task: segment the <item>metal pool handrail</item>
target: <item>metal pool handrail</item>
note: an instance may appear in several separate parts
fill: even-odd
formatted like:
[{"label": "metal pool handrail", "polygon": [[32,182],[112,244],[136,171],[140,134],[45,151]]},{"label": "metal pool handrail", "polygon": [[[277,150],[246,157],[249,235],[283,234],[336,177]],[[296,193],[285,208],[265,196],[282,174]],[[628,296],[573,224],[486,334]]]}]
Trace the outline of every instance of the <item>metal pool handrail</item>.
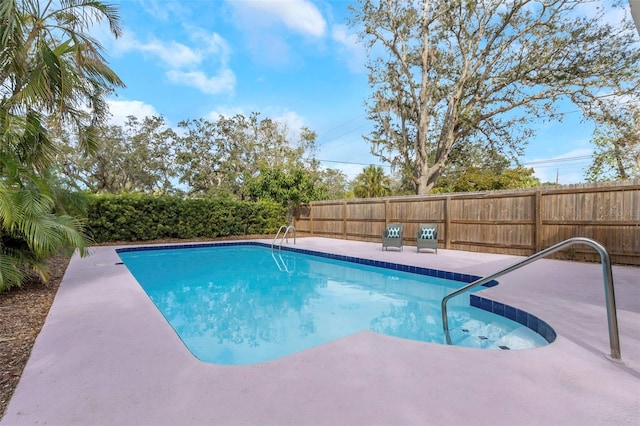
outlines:
[{"label": "metal pool handrail", "polygon": [[451,340],[448,323],[447,310],[447,303],[450,299],[478,286],[485,284],[499,277],[558,251],[561,249],[574,244],[583,244],[591,246],[599,253],[601,260],[605,290],[605,300],[607,311],[608,324],[611,355],[612,359],[620,360],[621,356],[615,299],[613,279],[610,257],[605,247],[593,240],[582,237],[574,237],[547,248],[491,275],[477,280],[457,290],[450,293],[443,298],[441,303],[442,313],[443,327],[447,344],[452,345]]},{"label": "metal pool handrail", "polygon": [[296,231],[294,226],[292,225],[286,226],[288,225],[282,225],[279,229],[273,241],[272,240],[271,249],[273,250],[274,245],[278,237],[283,229],[285,230],[282,239],[280,240],[279,249],[281,249],[282,243],[285,239],[286,238],[288,243],[288,237],[287,237],[289,230],[293,230],[294,238],[294,244],[296,244]]}]

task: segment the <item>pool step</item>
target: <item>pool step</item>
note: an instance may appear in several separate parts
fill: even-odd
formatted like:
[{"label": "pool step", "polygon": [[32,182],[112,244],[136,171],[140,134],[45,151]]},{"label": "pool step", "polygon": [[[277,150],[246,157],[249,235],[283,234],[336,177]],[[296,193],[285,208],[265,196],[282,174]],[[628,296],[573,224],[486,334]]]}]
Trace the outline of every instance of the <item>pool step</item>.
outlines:
[{"label": "pool step", "polygon": [[497,344],[507,346],[513,349],[524,349],[543,346],[549,343],[540,335],[527,327],[521,326],[509,332],[498,340]]},{"label": "pool step", "polygon": [[455,331],[454,345],[479,348],[492,348],[506,350],[531,348],[544,345],[546,342],[541,341],[541,337],[530,329],[520,325],[514,328],[509,324],[498,322],[485,323],[475,320],[470,320],[462,324],[464,325]]}]

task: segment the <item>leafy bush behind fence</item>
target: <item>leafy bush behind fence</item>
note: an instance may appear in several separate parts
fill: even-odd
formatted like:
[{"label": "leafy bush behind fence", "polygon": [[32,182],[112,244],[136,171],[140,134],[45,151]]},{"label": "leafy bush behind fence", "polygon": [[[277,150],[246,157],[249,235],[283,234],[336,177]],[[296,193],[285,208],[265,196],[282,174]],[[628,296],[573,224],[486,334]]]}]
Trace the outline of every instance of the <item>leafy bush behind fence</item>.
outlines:
[{"label": "leafy bush behind fence", "polygon": [[93,195],[89,197],[88,222],[88,231],[96,243],[115,241],[141,241],[165,238],[180,238],[184,239],[201,237],[208,238],[257,234],[274,234],[280,225],[285,224],[287,211],[281,204],[268,201],[252,202],[229,199],[185,199],[167,196],[154,196],[142,194],[125,194],[113,195]]}]

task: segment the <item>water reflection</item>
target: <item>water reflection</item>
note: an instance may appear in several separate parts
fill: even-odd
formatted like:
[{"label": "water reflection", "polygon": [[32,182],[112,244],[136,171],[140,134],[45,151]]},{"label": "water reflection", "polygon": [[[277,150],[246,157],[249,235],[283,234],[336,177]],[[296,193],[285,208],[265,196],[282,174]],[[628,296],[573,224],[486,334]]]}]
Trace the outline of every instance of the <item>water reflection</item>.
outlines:
[{"label": "water reflection", "polygon": [[[283,251],[276,260],[269,249],[252,246],[225,247],[120,253],[121,258],[194,355],[205,361],[227,364],[244,364],[273,359],[366,329],[399,337],[425,341],[442,342],[439,302],[452,289],[454,284],[445,280],[433,279],[433,285],[425,285],[427,278],[390,270],[384,270]],[[452,306],[452,317],[456,317],[456,306]]]}]

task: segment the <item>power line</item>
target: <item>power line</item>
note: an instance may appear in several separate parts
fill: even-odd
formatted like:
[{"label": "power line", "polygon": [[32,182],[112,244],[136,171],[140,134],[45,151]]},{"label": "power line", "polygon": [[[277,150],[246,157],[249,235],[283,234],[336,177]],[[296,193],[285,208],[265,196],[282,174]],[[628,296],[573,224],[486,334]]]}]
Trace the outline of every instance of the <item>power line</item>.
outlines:
[{"label": "power line", "polygon": [[[524,163],[520,164],[524,166],[533,165],[539,167],[543,165],[554,163],[584,160],[588,160],[592,159],[592,155],[583,156],[569,157],[557,159],[542,160]],[[366,163],[335,160],[315,159],[317,161],[324,163],[348,164],[355,165],[361,165],[366,166],[373,165],[383,167],[391,167],[390,165],[384,164]]]},{"label": "power line", "polygon": [[569,169],[578,167],[589,164],[588,163],[584,161],[580,162],[581,161],[574,163],[567,163],[560,165],[551,164],[539,166],[536,166],[535,169],[538,170],[548,168],[553,168],[555,167],[565,169]]},{"label": "power line", "polygon": [[580,160],[589,160],[594,157],[591,155],[586,155],[582,156],[579,156],[559,158],[556,159],[540,160],[522,163],[523,166],[547,164],[551,163],[564,162]]},{"label": "power line", "polygon": [[371,163],[351,162],[346,161],[330,160],[317,159],[315,160],[320,162],[327,163],[332,163],[343,164],[358,165],[367,166],[371,165],[390,168],[391,167],[390,165],[380,164]]},{"label": "power line", "polygon": [[[584,156],[579,156],[544,160],[540,160],[523,163],[521,165],[530,166],[542,167],[547,164],[552,164],[556,163],[583,160],[589,160],[593,158],[592,155],[586,155]],[[323,146],[359,129],[371,124],[370,123],[366,123],[345,132],[332,137],[324,141],[317,144],[317,147]],[[365,116],[367,114],[362,114],[352,118],[324,132],[320,135],[325,135],[331,132],[357,120]],[[370,163],[349,162],[336,160],[317,160],[319,161],[328,163],[345,164],[351,164],[368,166]],[[330,148],[330,150],[342,147],[355,142],[354,140],[350,140],[338,144]],[[570,111],[559,112],[555,115],[566,115],[583,112],[580,110],[574,110]],[[600,98],[605,98],[617,95],[613,94],[608,94],[597,97]],[[631,104],[631,101],[621,103],[621,105]],[[379,165],[379,166],[388,167],[388,166]]]},{"label": "power line", "polygon": [[[316,145],[321,146],[325,146],[329,143],[339,139],[357,130],[370,125],[369,123],[365,123],[361,125],[351,129],[347,131],[322,142],[320,142]],[[339,144],[334,147],[331,148],[331,149],[342,146],[347,143],[351,143],[349,142],[344,142],[341,144]]]},{"label": "power line", "polygon": [[343,123],[340,124],[328,130],[322,132],[318,134],[318,137],[322,136],[348,124],[352,122],[365,116],[366,116],[366,113],[352,118]]},{"label": "power line", "polygon": [[[524,163],[521,164],[524,166],[535,166],[535,168],[540,168],[555,167],[555,163],[578,162],[574,164],[567,164],[564,166],[576,166],[582,164],[586,160],[591,160],[593,155],[585,155],[583,156],[578,156],[545,160],[540,160]],[[352,165],[368,166],[372,165],[387,168],[391,168],[391,165],[385,164],[368,163],[348,161],[318,159],[315,160],[322,163],[328,163]]]},{"label": "power line", "polygon": [[[316,143],[318,147],[325,145],[359,129],[371,124],[367,122],[344,133],[332,137],[325,141]],[[318,135],[318,138],[361,118],[366,116],[368,114],[365,113],[354,117],[328,130],[324,131]],[[578,113],[583,113],[583,111],[578,109],[569,111],[559,112],[552,115],[547,115],[546,118],[553,116],[560,116]],[[612,93],[595,97],[601,99],[610,97],[619,96],[618,94]],[[620,102],[619,105],[627,105],[634,104],[634,101],[628,101],[624,102]],[[345,142],[332,147],[332,149],[343,146],[350,142]]]}]

